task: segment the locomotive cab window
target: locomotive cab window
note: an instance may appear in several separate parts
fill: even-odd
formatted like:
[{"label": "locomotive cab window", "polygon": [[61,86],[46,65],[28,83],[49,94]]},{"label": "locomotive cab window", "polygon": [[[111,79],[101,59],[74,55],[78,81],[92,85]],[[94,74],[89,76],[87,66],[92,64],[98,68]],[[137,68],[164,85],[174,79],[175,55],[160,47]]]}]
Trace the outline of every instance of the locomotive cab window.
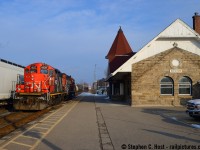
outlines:
[{"label": "locomotive cab window", "polygon": [[42,69],[39,71],[43,74],[48,74],[48,70],[44,69]]},{"label": "locomotive cab window", "polygon": [[49,74],[52,78],[53,74],[53,70],[49,70]]},{"label": "locomotive cab window", "polygon": [[40,73],[44,74],[48,74],[48,67],[46,66],[41,66],[40,71]]},{"label": "locomotive cab window", "polygon": [[27,67],[25,70],[25,73],[29,73],[29,69]]},{"label": "locomotive cab window", "polygon": [[33,73],[37,73],[37,67],[35,66],[31,66],[30,68],[30,72]]}]

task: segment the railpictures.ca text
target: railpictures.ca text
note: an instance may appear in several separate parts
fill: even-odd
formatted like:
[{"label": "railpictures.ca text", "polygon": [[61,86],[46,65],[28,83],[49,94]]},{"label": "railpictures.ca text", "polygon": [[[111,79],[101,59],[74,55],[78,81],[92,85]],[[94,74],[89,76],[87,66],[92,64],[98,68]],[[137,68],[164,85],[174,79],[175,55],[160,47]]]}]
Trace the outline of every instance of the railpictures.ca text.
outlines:
[{"label": "railpictures.ca text", "polygon": [[178,144],[171,145],[159,144],[149,144],[145,145],[139,144],[122,144],[121,147],[123,149],[141,150],[150,150],[148,149],[152,150],[150,149],[155,150],[166,150],[164,149],[173,150],[180,150],[185,149],[189,150],[192,149],[190,150],[200,149],[200,145],[194,145]]}]

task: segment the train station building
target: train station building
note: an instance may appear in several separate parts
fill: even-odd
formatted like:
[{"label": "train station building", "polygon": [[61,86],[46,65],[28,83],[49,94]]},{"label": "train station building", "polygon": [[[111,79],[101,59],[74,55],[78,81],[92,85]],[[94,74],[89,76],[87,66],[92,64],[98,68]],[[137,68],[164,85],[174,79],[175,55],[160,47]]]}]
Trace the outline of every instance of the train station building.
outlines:
[{"label": "train station building", "polygon": [[[193,17],[193,29],[184,22],[182,20],[178,19],[173,22],[157,36],[136,53],[132,52],[132,51],[124,35],[120,28],[116,37],[106,58],[108,59],[108,68],[109,72],[106,80],[109,82],[109,97],[113,100],[125,100],[129,102],[131,106],[138,106],[143,105],[157,106],[161,105],[168,106],[174,105],[172,106],[184,105],[187,100],[200,98],[200,26],[200,17],[197,12]],[[117,63],[113,59],[119,59]],[[120,33],[123,35],[119,39]]]}]

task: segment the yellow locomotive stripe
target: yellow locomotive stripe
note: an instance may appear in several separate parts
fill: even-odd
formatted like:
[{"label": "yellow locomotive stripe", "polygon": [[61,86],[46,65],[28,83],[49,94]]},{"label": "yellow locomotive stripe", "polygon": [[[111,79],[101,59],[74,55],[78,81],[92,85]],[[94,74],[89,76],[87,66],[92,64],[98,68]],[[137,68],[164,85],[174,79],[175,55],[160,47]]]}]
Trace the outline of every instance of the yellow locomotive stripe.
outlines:
[{"label": "yellow locomotive stripe", "polygon": [[[32,96],[37,95],[35,96],[44,94],[46,93],[19,93],[19,95]],[[49,95],[51,96],[59,95],[66,94],[67,94],[67,92],[64,92],[60,93],[55,93]]]},{"label": "yellow locomotive stripe", "polygon": [[67,92],[62,92],[64,93],[55,93],[49,95],[51,96],[64,94],[67,94]]},{"label": "yellow locomotive stripe", "polygon": [[28,95],[32,96],[37,95],[41,95],[45,93],[19,93],[19,95]]}]

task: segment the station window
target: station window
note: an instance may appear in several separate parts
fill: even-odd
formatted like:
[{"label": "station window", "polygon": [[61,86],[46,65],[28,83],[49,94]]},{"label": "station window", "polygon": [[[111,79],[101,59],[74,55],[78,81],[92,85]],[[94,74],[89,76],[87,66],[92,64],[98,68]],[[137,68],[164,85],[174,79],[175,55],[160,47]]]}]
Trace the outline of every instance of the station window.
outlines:
[{"label": "station window", "polygon": [[186,95],[191,95],[191,88],[192,82],[190,78],[185,76],[183,77],[179,80],[179,94]]},{"label": "station window", "polygon": [[161,79],[160,84],[160,91],[161,95],[173,95],[173,90],[174,92],[173,87],[174,89],[174,83],[172,78],[168,77],[165,77]]}]

